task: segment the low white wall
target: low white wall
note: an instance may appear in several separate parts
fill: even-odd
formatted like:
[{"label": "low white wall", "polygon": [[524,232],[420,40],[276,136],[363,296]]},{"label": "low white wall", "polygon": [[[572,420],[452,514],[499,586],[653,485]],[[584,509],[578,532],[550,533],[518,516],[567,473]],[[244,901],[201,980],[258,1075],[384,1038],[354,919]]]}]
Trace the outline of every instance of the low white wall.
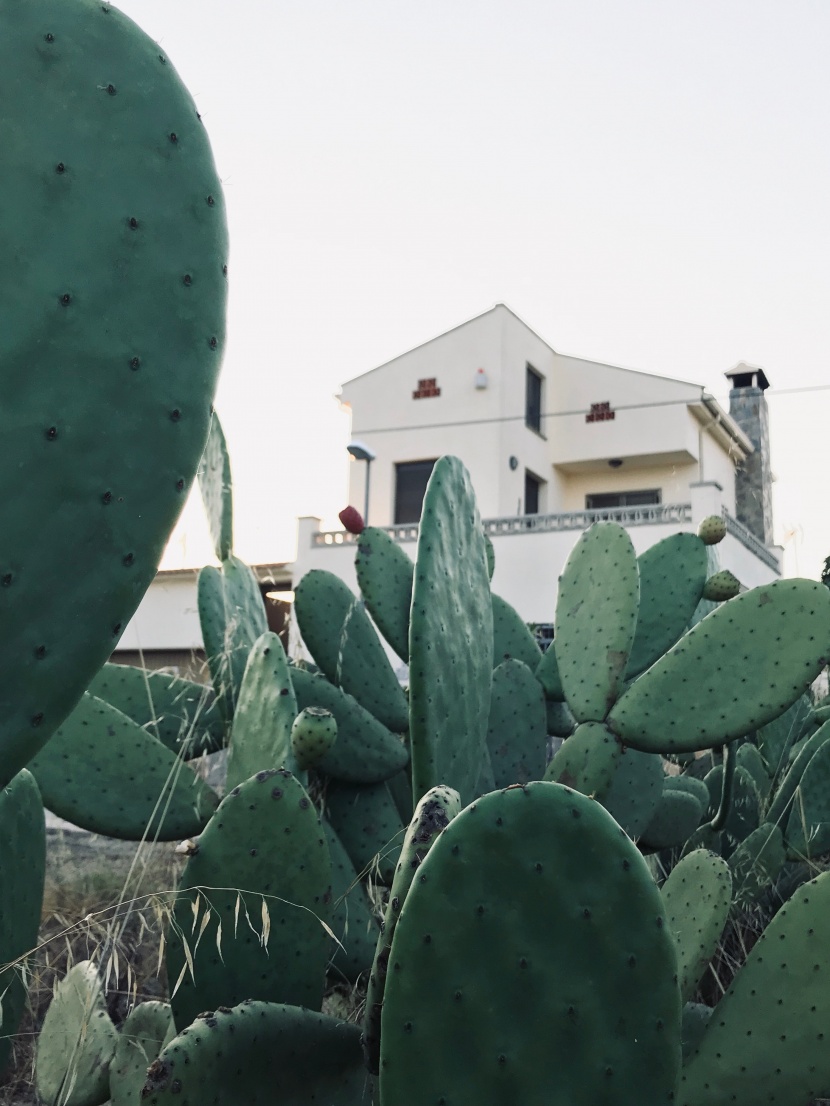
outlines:
[{"label": "low white wall", "polygon": [[176,576],[157,576],[146,593],[135,614],[128,624],[118,644],[118,650],[180,650],[201,649],[202,638],[198,615],[197,594],[197,576],[195,572]]}]

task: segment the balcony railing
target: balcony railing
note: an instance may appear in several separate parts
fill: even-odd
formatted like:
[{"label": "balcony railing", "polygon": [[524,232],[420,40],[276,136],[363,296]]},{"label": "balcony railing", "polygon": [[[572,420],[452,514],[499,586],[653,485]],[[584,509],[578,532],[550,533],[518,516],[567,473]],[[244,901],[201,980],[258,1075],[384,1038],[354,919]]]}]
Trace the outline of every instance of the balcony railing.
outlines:
[{"label": "balcony railing", "polygon": [[727,530],[731,534],[770,568],[780,575],[781,569],[778,559],[746,526],[730,515],[727,510],[723,508],[723,516],[726,522]]}]

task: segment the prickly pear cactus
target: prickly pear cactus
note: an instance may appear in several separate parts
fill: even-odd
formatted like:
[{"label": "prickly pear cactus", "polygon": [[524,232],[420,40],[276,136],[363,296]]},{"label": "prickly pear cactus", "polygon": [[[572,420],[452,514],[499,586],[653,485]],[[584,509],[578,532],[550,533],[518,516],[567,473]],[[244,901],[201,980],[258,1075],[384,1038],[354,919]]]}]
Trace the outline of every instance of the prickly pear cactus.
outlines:
[{"label": "prickly pear cactus", "polygon": [[413,563],[401,547],[381,529],[367,526],[359,534],[355,563],[357,580],[367,608],[379,630],[400,658],[406,663],[409,657],[409,624],[414,568]]},{"label": "prickly pear cactus", "polygon": [[0,191],[4,197],[0,281],[5,320],[0,341],[3,388],[3,552],[0,562],[3,690],[0,695],[0,786],[27,762],[66,716],[115,645],[156,572],[166,539],[185,501],[203,449],[225,337],[227,234],[221,186],[197,109],[163,50],[117,9],[96,0],[42,0],[32,5],[0,1],[0,98],[7,107],[0,120]]},{"label": "prickly pear cactus", "polygon": [[110,1068],[109,1082],[110,1086],[111,1106],[135,1106],[145,1082],[148,1068],[157,1058],[160,1052],[176,1036],[170,1004],[154,1001],[141,1003],[132,1011],[121,1028],[115,1053]]},{"label": "prickly pear cactus", "polygon": [[707,545],[712,545],[717,544],[725,538],[727,531],[727,527],[725,519],[721,516],[717,515],[711,515],[704,518],[699,525],[697,533],[701,540]]},{"label": "prickly pear cactus", "polygon": [[684,857],[672,870],[661,891],[670,929],[675,940],[678,956],[678,981],[683,1002],[691,1001],[706,966],[715,953],[728,917],[732,894],[731,870],[722,858],[703,850],[697,850]]},{"label": "prickly pear cactus", "polygon": [[318,707],[307,707],[297,715],[292,724],[290,737],[293,756],[299,768],[304,771],[316,767],[331,749],[337,739],[337,722],[332,713],[324,708]]},{"label": "prickly pear cactus", "polygon": [[384,1106],[413,1102],[490,1106],[512,1103],[587,1104],[670,1103],[674,1097],[680,1059],[680,1003],[675,952],[657,889],[641,855],[599,804],[557,784],[541,782],[486,795],[454,818],[431,847],[406,898],[392,942],[381,1023],[380,1103]]},{"label": "prickly pear cactus", "polygon": [[722,602],[733,598],[741,592],[741,584],[735,575],[728,570],[722,570],[706,579],[702,594],[702,598],[709,601]]},{"label": "prickly pear cactus", "polygon": [[233,544],[233,503],[230,461],[223,431],[215,410],[212,415],[208,437],[198,473],[198,481],[216,557],[220,562],[231,556]]}]

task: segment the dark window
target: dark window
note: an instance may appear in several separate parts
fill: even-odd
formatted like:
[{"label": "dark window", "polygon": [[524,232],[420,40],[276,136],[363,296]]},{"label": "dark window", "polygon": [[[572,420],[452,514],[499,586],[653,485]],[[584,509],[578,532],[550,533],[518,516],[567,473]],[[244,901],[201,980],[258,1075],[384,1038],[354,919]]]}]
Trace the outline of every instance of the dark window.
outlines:
[{"label": "dark window", "polygon": [[427,484],[436,460],[422,461],[396,464],[395,508],[394,517],[395,524],[419,522],[421,514],[422,504]]},{"label": "dark window", "polygon": [[524,511],[526,515],[537,514],[540,508],[540,489],[542,484],[541,480],[530,472],[526,470],[525,475]]},{"label": "dark window", "polygon": [[529,363],[526,368],[526,426],[541,434],[543,378]]},{"label": "dark window", "polygon": [[586,509],[603,509],[661,504],[661,494],[659,489],[634,491],[596,494],[586,496]]}]

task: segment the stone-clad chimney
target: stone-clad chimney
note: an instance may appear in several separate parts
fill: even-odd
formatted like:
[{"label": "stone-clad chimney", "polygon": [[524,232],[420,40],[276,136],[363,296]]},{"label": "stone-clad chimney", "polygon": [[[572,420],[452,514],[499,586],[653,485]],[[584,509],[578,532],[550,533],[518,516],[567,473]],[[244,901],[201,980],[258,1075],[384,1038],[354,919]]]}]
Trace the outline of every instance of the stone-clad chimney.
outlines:
[{"label": "stone-clad chimney", "polygon": [[768,408],[764,394],[769,385],[763,369],[741,363],[725,374],[732,384],[729,399],[729,413],[752,442],[754,450],[736,470],[736,517],[766,546],[773,545],[772,522],[772,478],[770,460]]}]

